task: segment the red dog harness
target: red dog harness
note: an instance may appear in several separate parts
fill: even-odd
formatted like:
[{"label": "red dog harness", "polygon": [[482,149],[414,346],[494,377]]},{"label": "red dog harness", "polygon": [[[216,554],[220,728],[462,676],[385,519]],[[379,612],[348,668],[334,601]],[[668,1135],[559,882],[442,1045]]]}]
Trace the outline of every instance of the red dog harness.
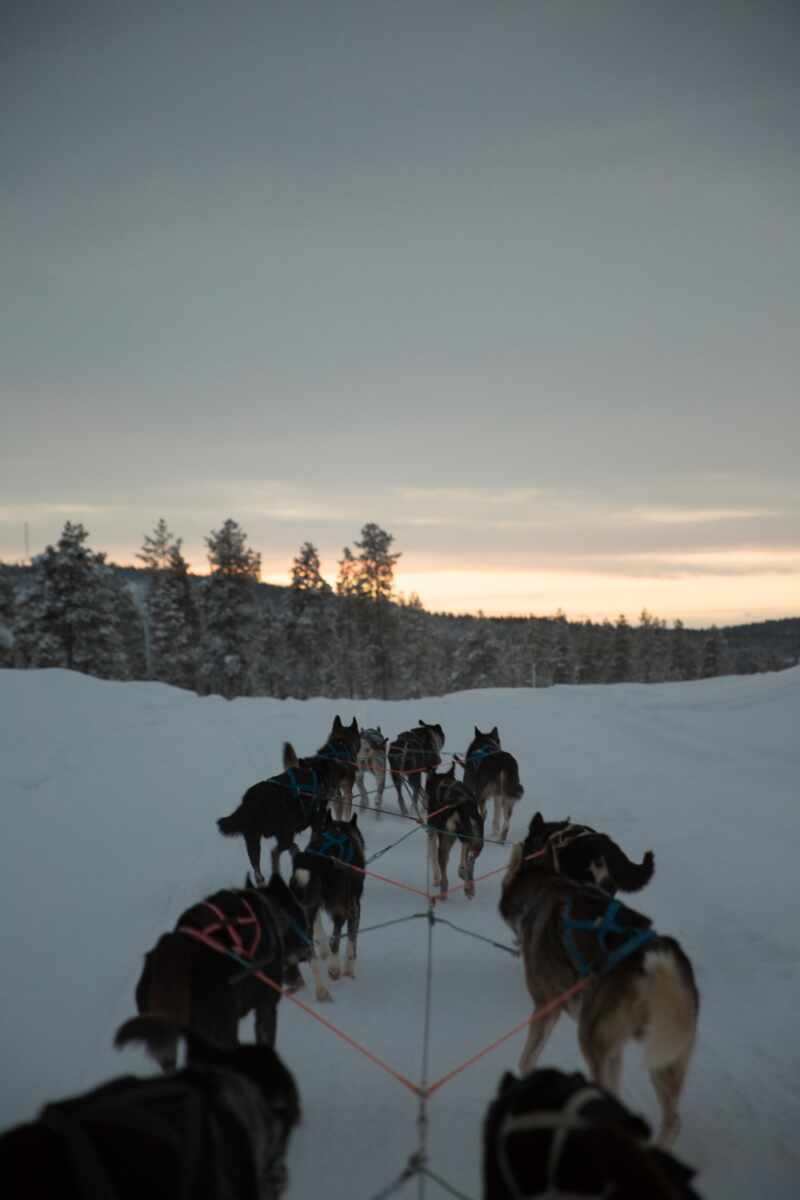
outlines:
[{"label": "red dog harness", "polygon": [[[216,905],[207,900],[200,902],[204,907],[210,908],[218,920],[201,929],[195,929],[190,926],[179,927],[179,932],[187,932],[194,936],[201,935],[206,938],[219,936],[226,940],[235,954],[239,957],[248,961],[252,961],[261,942],[261,930],[259,922],[250,904],[244,896],[239,896],[240,907],[245,910],[245,915],[230,916],[226,914]],[[245,943],[241,930],[248,926],[252,927],[253,932],[249,947]]]}]

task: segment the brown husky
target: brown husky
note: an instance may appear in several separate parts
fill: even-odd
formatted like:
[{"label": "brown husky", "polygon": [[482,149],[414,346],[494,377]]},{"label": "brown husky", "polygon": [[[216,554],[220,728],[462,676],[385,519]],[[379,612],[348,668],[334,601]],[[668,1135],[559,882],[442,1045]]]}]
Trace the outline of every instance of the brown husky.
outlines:
[{"label": "brown husky", "polygon": [[541,859],[523,862],[523,847],[516,845],[503,884],[499,912],[520,938],[528,990],[534,1002],[534,1015],[519,1065],[523,1074],[533,1070],[543,1046],[559,1019],[560,1008],[537,1020],[536,1013],[586,977],[587,985],[564,1005],[577,1022],[579,1043],[593,1081],[615,1093],[619,1089],[623,1049],[628,1040],[642,1040],[645,1059],[663,1113],[658,1139],[661,1146],[671,1145],[679,1130],[678,1102],[695,1039],[700,998],[690,962],[675,939],[654,934],[647,918],[623,906],[594,887],[581,886],[554,873]]}]

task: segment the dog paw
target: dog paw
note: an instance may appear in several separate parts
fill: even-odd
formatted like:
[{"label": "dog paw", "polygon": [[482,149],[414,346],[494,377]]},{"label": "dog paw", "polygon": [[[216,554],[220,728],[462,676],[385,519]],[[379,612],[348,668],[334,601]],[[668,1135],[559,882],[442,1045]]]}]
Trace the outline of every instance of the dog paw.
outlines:
[{"label": "dog paw", "polygon": [[339,979],[341,972],[340,968],[338,964],[330,964],[328,967],[328,974],[331,979],[335,980]]},{"label": "dog paw", "polygon": [[316,997],[318,1002],[332,1002],[333,998],[326,986],[322,985],[316,989]]},{"label": "dog paw", "polygon": [[345,965],[343,973],[345,977],[355,978],[355,972],[354,963],[349,962]]},{"label": "dog paw", "polygon": [[326,941],[322,941],[319,946],[317,952],[317,956],[321,959],[326,960],[329,956],[329,947]]}]

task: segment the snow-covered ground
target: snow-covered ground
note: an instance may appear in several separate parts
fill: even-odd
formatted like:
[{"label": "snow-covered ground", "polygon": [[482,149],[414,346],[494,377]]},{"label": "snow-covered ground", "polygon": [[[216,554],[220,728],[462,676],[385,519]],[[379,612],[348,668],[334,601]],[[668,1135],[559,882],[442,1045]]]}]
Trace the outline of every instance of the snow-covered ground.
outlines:
[{"label": "snow-covered ground", "polygon": [[[650,846],[656,853],[656,878],[635,901],[661,931],[678,937],[695,964],[703,997],[699,1041],[688,1079],[678,1154],[699,1169],[698,1189],[709,1200],[795,1196],[800,1172],[800,992],[797,867],[800,850],[800,668],[779,674],[682,684],[482,691],[397,703],[204,699],[158,684],[107,683],[61,671],[0,671],[0,751],[3,1011],[0,1023],[0,1126],[28,1119],[45,1102],[125,1071],[152,1071],[138,1050],[119,1055],[110,1048],[114,1029],[134,1010],[133,991],[144,953],[188,904],[221,886],[242,883],[246,864],[243,842],[219,837],[213,821],[234,808],[247,785],[278,770],[283,739],[307,753],[323,742],[335,711],[393,734],[422,718],[443,723],[447,750],[463,750],[474,728],[499,725],[505,747],[517,756],[526,793],[515,813],[511,836],[521,836],[532,812],[586,821],[611,833],[636,860]],[[398,1174],[416,1143],[417,1102],[409,1092],[288,1002],[281,1003],[277,1046],[300,1082],[305,1120],[291,1148],[291,1197],[368,1198]],[[335,1002],[319,1010],[411,1078],[419,1078],[427,928],[422,919],[361,936],[358,979],[334,984]],[[526,1017],[530,1007],[518,959],[440,925],[434,929],[433,1024],[430,1077],[438,1077]],[[454,1079],[430,1100],[431,1167],[469,1196],[479,1197],[480,1123],[502,1070],[516,1065],[524,1034],[520,1034]],[[497,913],[500,875],[481,883],[473,903],[456,892],[441,915],[489,937],[510,941]],[[423,910],[424,901],[372,878],[364,891],[363,926]],[[376,871],[425,887],[425,838],[421,831],[381,858]],[[633,1047],[626,1062],[623,1097],[653,1121],[656,1103]],[[580,1066],[573,1024],[565,1017],[546,1049],[542,1065]],[[408,831],[407,822],[362,814],[369,854]],[[487,845],[478,872],[503,864],[508,850]]]}]

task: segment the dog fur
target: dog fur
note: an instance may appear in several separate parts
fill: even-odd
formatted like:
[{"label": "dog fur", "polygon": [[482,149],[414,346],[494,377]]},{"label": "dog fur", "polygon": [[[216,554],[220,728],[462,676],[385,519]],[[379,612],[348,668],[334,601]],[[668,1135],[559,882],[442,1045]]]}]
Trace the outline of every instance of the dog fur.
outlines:
[{"label": "dog fur", "polygon": [[[237,1045],[239,1020],[254,1010],[256,1042],[272,1046],[275,1041],[279,993],[255,977],[253,969],[182,931],[187,928],[202,931],[217,923],[215,909],[223,913],[229,926],[246,928],[255,941],[256,930],[251,918],[256,918],[258,945],[254,961],[279,987],[297,962],[309,959],[312,945],[303,910],[284,881],[275,873],[266,886],[220,891],[182,912],[173,931],[163,935],[148,953],[134,995],[139,1016],[164,1018],[175,1026],[192,1028],[202,1039],[223,1046]],[[165,1023],[153,1025],[147,1044],[148,1051],[164,1071],[175,1070],[177,1042]],[[213,934],[214,939],[235,948],[227,928]],[[118,1037],[124,1037],[131,1027],[142,1028],[136,1018],[121,1027]]]},{"label": "dog fur", "polygon": [[483,848],[484,830],[484,815],[480,812],[474,795],[463,783],[455,779],[455,767],[453,764],[448,771],[440,774],[431,771],[426,780],[428,847],[434,885],[440,888],[440,900],[447,900],[449,886],[447,870],[451,850],[456,840],[461,841],[461,857],[458,873],[465,882],[465,894],[470,900],[475,896],[474,873],[475,863]]},{"label": "dog fur", "polygon": [[366,808],[370,807],[364,781],[366,773],[370,772],[376,780],[376,792],[374,808],[378,817],[382,807],[387,765],[386,749],[389,739],[383,736],[380,726],[374,729],[361,729],[360,745],[357,757],[357,780],[362,806]]},{"label": "dog fur", "polygon": [[411,790],[413,810],[421,818],[419,798],[423,788],[423,774],[435,770],[441,763],[440,754],[446,739],[441,724],[429,724],[421,720],[416,728],[400,733],[389,746],[388,757],[392,779],[397,792],[399,806],[402,813],[407,813],[402,788],[404,780]]},{"label": "dog fur", "polygon": [[[699,997],[691,964],[675,938],[656,936],[603,972],[591,975],[585,989],[572,997],[565,1007],[578,1022],[578,1040],[593,1081],[616,1093],[619,1088],[623,1048],[630,1039],[642,1041],[646,1064],[662,1110],[659,1143],[665,1146],[672,1144],[679,1130],[678,1102],[696,1037]],[[598,918],[611,901],[600,889],[581,886],[557,874],[542,860],[523,862],[522,845],[516,845],[503,884],[499,913],[517,934],[521,946],[527,986],[534,1003],[534,1015],[519,1066],[523,1073],[533,1070],[543,1046],[560,1017],[560,1008],[537,1020],[536,1013],[579,982],[580,974],[565,944],[564,910],[567,903],[582,917]],[[589,931],[574,934],[576,946],[588,961],[596,950],[596,940]],[[646,927],[650,921],[632,910],[626,910],[632,926]]]},{"label": "dog fur", "polygon": [[361,736],[355,716],[349,726],[345,726],[338,714],[334,718],[327,741],[317,752],[316,757],[332,759],[336,765],[337,775],[336,785],[331,794],[336,820],[349,820],[352,810],[352,796],[357,774],[357,759],[361,743]]},{"label": "dog fur", "polygon": [[519,777],[519,769],[516,759],[502,749],[497,725],[487,733],[481,731],[475,725],[474,736],[468,748],[464,765],[464,783],[473,792],[484,815],[490,799],[494,799],[492,836],[504,843],[507,838],[514,806],[524,793]]},{"label": "dog fur", "polygon": [[557,1195],[603,1197],[607,1200],[700,1200],[690,1183],[695,1172],[667,1153],[647,1144],[651,1131],[646,1121],[630,1112],[614,1095],[577,1073],[567,1074],[554,1069],[539,1069],[520,1079],[506,1071],[485,1119],[483,1134],[483,1200],[524,1200]]},{"label": "dog fur", "polygon": [[[328,813],[323,824],[312,836],[306,848],[295,856],[290,888],[305,912],[308,926],[319,934],[319,958],[326,958],[330,952],[328,972],[331,979],[337,980],[342,972],[339,960],[340,941],[343,927],[347,925],[347,949],[343,975],[354,977],[364,878],[365,856],[364,841],[355,815],[348,821],[333,820]],[[321,980],[315,944],[311,959],[317,999],[324,1002],[332,999],[330,992]],[[328,946],[321,921],[322,910],[331,918],[333,929]]]},{"label": "dog fur", "polygon": [[264,883],[260,862],[262,838],[276,838],[272,852],[272,873],[278,873],[281,852],[296,850],[295,837],[305,829],[320,824],[330,797],[337,791],[342,777],[342,764],[331,757],[321,756],[299,759],[290,743],[284,743],[283,750],[284,773],[253,785],[246,791],[237,809],[231,814],[216,821],[219,831],[226,836],[244,836],[247,853],[257,883]]},{"label": "dog fur", "polygon": [[162,1025],[157,1037],[175,1042],[182,1036],[189,1043],[191,1065],[171,1076],[146,1079],[124,1076],[81,1095],[46,1106],[37,1120],[12,1129],[0,1137],[0,1172],[10,1197],[58,1196],[62,1200],[139,1200],[145,1195],[153,1200],[169,1200],[190,1195],[197,1200],[276,1200],[285,1192],[288,1180],[286,1161],[289,1139],[301,1116],[296,1082],[274,1050],[266,1046],[214,1047],[187,1029],[158,1018],[135,1018],[117,1037],[117,1046],[153,1037],[153,1023]]},{"label": "dog fur", "polygon": [[545,850],[550,869],[578,883],[599,886],[611,897],[619,890],[629,893],[641,890],[652,878],[655,868],[654,856],[651,850],[646,851],[642,862],[638,864],[630,860],[618,844],[605,833],[600,833],[587,825],[573,824],[571,820],[547,822],[538,811],[531,820],[523,846],[523,857]]}]

